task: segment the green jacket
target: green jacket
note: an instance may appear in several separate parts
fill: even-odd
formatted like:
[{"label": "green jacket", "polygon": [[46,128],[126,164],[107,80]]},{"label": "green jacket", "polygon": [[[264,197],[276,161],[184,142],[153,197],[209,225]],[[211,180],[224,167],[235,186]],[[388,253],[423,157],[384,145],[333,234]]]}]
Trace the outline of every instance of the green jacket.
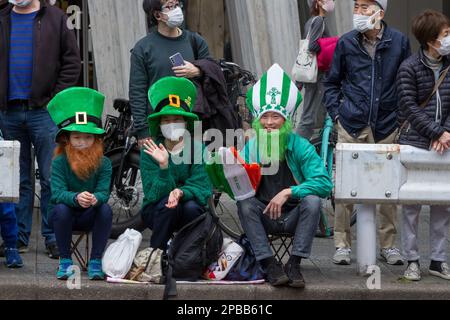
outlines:
[{"label": "green jacket", "polygon": [[51,190],[52,192],[48,211],[50,215],[57,204],[65,204],[70,207],[75,208],[81,208],[75,200],[75,196],[78,194],[86,191],[94,194],[98,202],[97,207],[107,203],[110,196],[110,185],[112,173],[112,167],[111,162],[108,158],[104,157],[100,168],[86,181],[80,180],[72,171],[65,155],[61,155],[52,161],[51,186]]},{"label": "green jacket", "polygon": [[[163,197],[168,197],[173,190],[178,188],[182,190],[184,194],[182,201],[183,203],[192,200],[196,201],[199,205],[206,206],[210,197],[212,196],[212,185],[206,172],[205,165],[202,158],[201,164],[196,164],[190,165],[183,162],[175,165],[172,154],[169,160],[169,168],[165,170],[161,170],[159,164],[149,155],[141,150],[141,159],[140,163],[141,173],[145,198],[143,206],[159,202]],[[199,158],[203,153],[205,149],[203,145],[198,143],[194,143],[194,154]],[[185,159],[191,160],[191,150],[185,148],[182,152],[181,157],[187,151]],[[162,141],[155,142],[159,145]]]},{"label": "green jacket", "polygon": [[[288,136],[288,144],[286,158],[289,167],[298,185],[291,187],[294,199],[302,199],[310,195],[314,195],[324,199],[329,196],[332,190],[333,186],[331,179],[328,174],[323,162],[313,146],[305,139],[293,133]],[[247,144],[241,154],[247,163],[260,163],[256,138],[254,138]]]}]

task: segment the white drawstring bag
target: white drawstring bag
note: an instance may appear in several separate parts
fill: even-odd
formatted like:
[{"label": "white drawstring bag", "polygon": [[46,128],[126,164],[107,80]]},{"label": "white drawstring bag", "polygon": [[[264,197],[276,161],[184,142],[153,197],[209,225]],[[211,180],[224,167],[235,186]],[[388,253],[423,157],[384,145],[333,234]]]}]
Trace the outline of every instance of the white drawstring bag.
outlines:
[{"label": "white drawstring bag", "polygon": [[[306,39],[301,39],[299,43],[299,52],[296,60],[293,67],[292,74],[293,79],[297,82],[304,83],[316,83],[318,76],[318,68],[317,55],[309,51],[310,35],[311,27],[308,33]],[[311,26],[314,22],[314,19],[311,24]],[[325,29],[325,23],[324,26]]]},{"label": "white drawstring bag", "polygon": [[124,279],[131,267],[142,240],[142,236],[140,232],[132,229],[127,229],[118,239],[108,247],[103,257],[102,262],[103,271],[104,271],[106,275],[114,279]]}]

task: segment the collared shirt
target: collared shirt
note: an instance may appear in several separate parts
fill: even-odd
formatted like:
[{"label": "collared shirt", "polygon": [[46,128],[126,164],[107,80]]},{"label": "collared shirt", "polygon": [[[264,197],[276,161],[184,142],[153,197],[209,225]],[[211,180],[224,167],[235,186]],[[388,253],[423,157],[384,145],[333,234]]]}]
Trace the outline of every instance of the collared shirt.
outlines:
[{"label": "collared shirt", "polygon": [[364,47],[367,51],[368,53],[371,57],[373,59],[375,58],[376,48],[379,42],[380,43],[381,42],[384,32],[384,24],[382,24],[382,27],[375,40],[371,41],[373,40],[368,39],[366,35],[364,33],[362,39],[362,43]]}]

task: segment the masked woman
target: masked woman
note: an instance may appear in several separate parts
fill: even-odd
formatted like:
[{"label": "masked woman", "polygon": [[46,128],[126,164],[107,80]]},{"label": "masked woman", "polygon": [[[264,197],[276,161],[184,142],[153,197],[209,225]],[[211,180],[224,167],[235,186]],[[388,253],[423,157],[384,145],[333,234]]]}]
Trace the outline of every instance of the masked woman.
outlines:
[{"label": "masked woman", "polygon": [[198,117],[192,113],[192,107],[195,103],[197,94],[195,86],[191,81],[184,78],[166,77],[155,83],[149,90],[149,100],[155,112],[148,119],[152,140],[144,145],[141,155],[141,174],[145,196],[142,214],[145,225],[152,230],[151,247],[165,250],[173,232],[187,224],[202,214],[209,198],[212,194],[212,188],[203,161],[204,146],[195,142],[189,133],[193,133],[194,122],[198,121]]},{"label": "masked woman", "polygon": [[[416,17],[413,23],[413,32],[421,46],[418,53],[407,59],[401,66],[398,73],[397,84],[400,103],[400,113],[399,117],[402,122],[399,143],[436,152],[441,154],[450,148],[450,61],[448,56],[450,52],[450,20],[442,13],[432,10],[428,10]],[[430,230],[431,262],[429,269],[429,274],[450,281],[450,271],[447,261],[447,247],[450,224],[450,206],[431,206],[429,226]],[[420,257],[418,247],[418,234],[419,216],[423,207],[419,205],[403,206],[402,233],[402,244],[405,257],[408,261],[408,266],[404,273],[405,278],[412,281],[421,281]]]},{"label": "masked woman", "polygon": [[73,265],[70,248],[73,231],[92,231],[92,249],[88,269],[88,275],[90,280],[103,280],[105,276],[102,269],[101,259],[111,232],[112,222],[112,212],[107,203],[110,195],[110,185],[112,169],[110,160],[103,156],[103,144],[102,135],[105,133],[101,126],[101,121],[105,96],[96,91],[86,88],[71,88],[60,93],[49,103],[48,110],[53,120],[60,129],[56,139],[57,145],[52,166],[51,184],[52,194],[50,202],[50,222],[53,226],[58,246],[60,250],[60,260],[57,278],[63,280],[67,279],[72,273],[68,272],[68,268]]}]

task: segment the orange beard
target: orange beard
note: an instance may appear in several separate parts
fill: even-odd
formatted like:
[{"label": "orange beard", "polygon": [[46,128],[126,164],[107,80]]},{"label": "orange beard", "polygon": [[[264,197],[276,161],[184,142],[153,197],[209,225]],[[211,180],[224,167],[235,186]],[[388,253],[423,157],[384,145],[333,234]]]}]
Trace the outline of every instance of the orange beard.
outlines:
[{"label": "orange beard", "polygon": [[70,166],[75,175],[81,180],[85,181],[89,179],[97,170],[101,165],[103,158],[103,143],[101,139],[96,139],[94,143],[90,148],[82,150],[74,148],[70,143],[63,145],[59,145],[55,153],[56,155],[60,154],[65,153]]}]

